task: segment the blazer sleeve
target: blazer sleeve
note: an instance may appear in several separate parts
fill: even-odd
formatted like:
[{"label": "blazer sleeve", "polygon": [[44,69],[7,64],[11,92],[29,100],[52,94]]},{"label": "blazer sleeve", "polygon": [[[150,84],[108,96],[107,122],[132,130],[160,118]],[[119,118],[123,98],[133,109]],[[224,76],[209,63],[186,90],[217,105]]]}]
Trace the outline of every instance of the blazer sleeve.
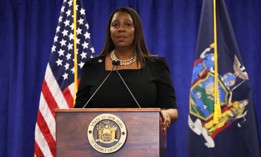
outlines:
[{"label": "blazer sleeve", "polygon": [[74,107],[75,108],[82,108],[88,100],[90,97],[90,88],[89,83],[92,78],[94,74],[95,66],[96,68],[95,64],[97,59],[95,58],[91,59],[87,59],[87,60],[84,65],[82,69],[82,73],[80,81],[78,90],[76,96],[76,101]]},{"label": "blazer sleeve", "polygon": [[158,57],[155,62],[155,70],[157,78],[157,88],[158,92],[157,97],[157,103],[163,108],[177,108],[175,92],[170,74],[170,72],[168,64],[164,57]]}]

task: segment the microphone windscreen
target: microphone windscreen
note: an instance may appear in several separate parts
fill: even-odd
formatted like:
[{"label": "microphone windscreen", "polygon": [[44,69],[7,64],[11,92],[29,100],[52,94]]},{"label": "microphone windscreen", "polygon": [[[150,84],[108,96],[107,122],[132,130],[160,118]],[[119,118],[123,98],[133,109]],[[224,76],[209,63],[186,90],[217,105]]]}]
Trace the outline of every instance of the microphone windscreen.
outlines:
[{"label": "microphone windscreen", "polygon": [[112,66],[113,65],[115,66],[120,65],[120,61],[118,60],[113,60],[112,62]]}]

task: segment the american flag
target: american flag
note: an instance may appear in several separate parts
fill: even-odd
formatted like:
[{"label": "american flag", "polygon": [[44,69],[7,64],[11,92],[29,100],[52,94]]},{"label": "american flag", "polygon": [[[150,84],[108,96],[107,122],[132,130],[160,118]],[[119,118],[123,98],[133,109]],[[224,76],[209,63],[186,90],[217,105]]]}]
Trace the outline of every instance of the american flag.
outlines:
[{"label": "american flag", "polygon": [[[56,142],[55,131],[55,114],[54,109],[59,108],[69,108],[73,107],[74,99],[74,52],[74,40],[73,5],[73,0],[64,0],[62,6],[57,28],[56,29],[56,33],[54,39],[53,45],[51,49],[51,54],[47,65],[41,93],[40,97],[40,101],[37,120],[35,130],[35,156],[40,157],[44,156],[47,157],[56,156],[55,149]],[[89,57],[93,57],[95,53],[91,43],[89,30],[89,26],[86,21],[85,15],[85,11],[81,1],[77,0],[76,10],[77,14],[77,30],[76,28],[77,36],[77,53],[78,69],[82,68],[86,59]],[[78,70],[78,80],[80,77],[80,70]]]}]

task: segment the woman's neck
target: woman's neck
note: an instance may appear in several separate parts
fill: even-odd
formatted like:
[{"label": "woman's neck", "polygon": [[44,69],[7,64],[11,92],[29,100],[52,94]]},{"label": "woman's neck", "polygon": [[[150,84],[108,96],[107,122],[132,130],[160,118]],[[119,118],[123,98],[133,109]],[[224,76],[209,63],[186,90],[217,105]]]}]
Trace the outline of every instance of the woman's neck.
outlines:
[{"label": "woman's neck", "polygon": [[121,60],[125,60],[130,58],[134,56],[134,52],[135,53],[133,49],[116,49],[114,50],[116,57],[117,55],[117,58]]}]

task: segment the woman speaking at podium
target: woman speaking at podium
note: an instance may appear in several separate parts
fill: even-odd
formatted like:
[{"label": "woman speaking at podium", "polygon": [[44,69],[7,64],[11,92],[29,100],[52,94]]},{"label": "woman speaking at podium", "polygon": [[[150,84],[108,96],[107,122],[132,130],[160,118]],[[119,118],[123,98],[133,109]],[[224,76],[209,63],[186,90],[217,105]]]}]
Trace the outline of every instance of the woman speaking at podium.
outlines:
[{"label": "woman speaking at podium", "polygon": [[87,60],[82,70],[83,71],[76,99],[75,108],[161,108],[161,112],[163,119],[163,129],[166,130],[172,122],[173,122],[178,118],[178,114],[174,87],[173,87],[168,65],[165,59],[151,54],[146,47],[142,25],[140,17],[136,11],[128,7],[121,7],[112,12],[109,18],[106,29],[106,39],[103,50],[98,57]]}]

